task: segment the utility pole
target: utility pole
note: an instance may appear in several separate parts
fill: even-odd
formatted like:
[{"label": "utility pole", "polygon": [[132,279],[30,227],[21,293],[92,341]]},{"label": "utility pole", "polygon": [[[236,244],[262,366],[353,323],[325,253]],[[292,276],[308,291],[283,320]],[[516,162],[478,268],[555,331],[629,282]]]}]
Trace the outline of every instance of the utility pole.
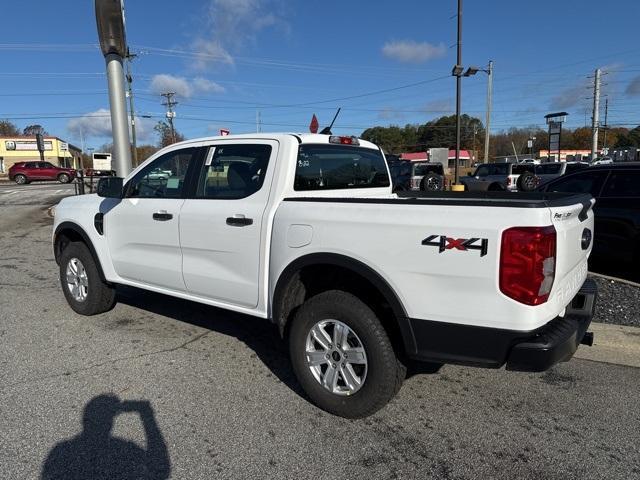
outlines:
[{"label": "utility pole", "polygon": [[[460,140],[461,134],[461,77],[460,72],[456,75],[456,148],[455,155],[454,178],[454,184],[458,185],[459,177]],[[456,67],[462,67],[462,0],[457,0],[457,58]]]},{"label": "utility pole", "polygon": [[608,98],[606,98],[605,101],[605,112],[604,123],[603,130],[604,128],[603,143],[603,150],[607,148],[607,142],[608,122]]},{"label": "utility pole", "polygon": [[488,72],[487,105],[486,109],[485,132],[484,158],[484,162],[488,164],[489,158],[490,127],[492,103],[492,95],[493,73],[493,61],[489,61]]},{"label": "utility pole", "polygon": [[598,140],[599,118],[600,85],[601,79],[601,71],[599,68],[595,70],[594,87],[594,98],[592,120],[592,137],[591,160],[595,160],[598,152]]},{"label": "utility pole", "polygon": [[169,122],[171,133],[172,143],[176,143],[176,138],[174,126],[173,121],[174,116],[175,118],[175,113],[172,108],[179,103],[173,100],[174,92],[166,92],[161,94],[161,96],[165,97],[166,101],[161,104],[167,107],[166,117]]},{"label": "utility pole", "polygon": [[256,112],[256,133],[260,133],[261,131],[261,113],[259,109],[257,109]]},{"label": "utility pole", "polygon": [[135,54],[131,54],[127,48],[126,65],[126,78],[128,85],[127,96],[128,94],[130,109],[130,115],[132,147],[132,157],[134,166],[138,166],[136,132],[134,102],[133,97],[131,68],[132,60],[138,56]]}]

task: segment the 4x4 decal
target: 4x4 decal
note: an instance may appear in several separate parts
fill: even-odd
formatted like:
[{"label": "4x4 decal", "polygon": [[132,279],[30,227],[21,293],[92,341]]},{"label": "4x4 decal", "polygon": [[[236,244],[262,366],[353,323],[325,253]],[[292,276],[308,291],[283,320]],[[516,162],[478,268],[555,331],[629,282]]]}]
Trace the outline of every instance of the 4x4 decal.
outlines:
[{"label": "4x4 decal", "polygon": [[484,238],[468,238],[470,239],[448,237],[444,235],[430,235],[420,243],[423,245],[439,247],[439,253],[442,253],[446,250],[456,249],[464,251],[471,250],[479,250],[481,257],[486,255],[488,250],[488,239]]}]

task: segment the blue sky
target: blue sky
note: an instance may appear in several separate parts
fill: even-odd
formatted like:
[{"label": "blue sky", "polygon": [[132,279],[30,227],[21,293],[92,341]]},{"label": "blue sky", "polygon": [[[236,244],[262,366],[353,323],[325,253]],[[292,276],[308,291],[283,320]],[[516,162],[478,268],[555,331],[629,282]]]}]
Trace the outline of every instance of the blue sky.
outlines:
[{"label": "blue sky", "polygon": [[[306,131],[313,112],[325,126],[338,106],[343,109],[334,132],[358,134],[369,126],[423,122],[454,111],[455,81],[449,74],[455,61],[456,1],[364,1],[208,0],[156,1],[129,0],[125,1],[128,43],[138,57],[133,64],[136,113],[152,117],[139,120],[141,143],[156,141],[151,127],[163,116],[160,91],[177,91],[176,128],[189,138],[216,134],[219,128],[228,128],[234,133],[255,132],[257,110],[262,118],[262,131]],[[544,114],[564,109],[570,113],[568,127],[582,126],[590,122],[590,77],[597,66],[606,70],[603,89],[609,98],[609,124],[640,125],[640,47],[636,34],[640,7],[637,0],[615,0],[590,6],[592,1],[544,1],[528,2],[467,0],[464,5],[463,64],[485,66],[490,59],[495,62],[493,132],[514,126],[544,125]],[[98,49],[92,0],[43,1],[35,2],[4,2],[0,50],[3,67],[0,71],[0,118],[9,118],[20,127],[39,122],[50,132],[76,144],[97,147],[109,140],[108,102],[103,59]],[[487,76],[481,73],[463,81],[463,111],[484,119]]]}]

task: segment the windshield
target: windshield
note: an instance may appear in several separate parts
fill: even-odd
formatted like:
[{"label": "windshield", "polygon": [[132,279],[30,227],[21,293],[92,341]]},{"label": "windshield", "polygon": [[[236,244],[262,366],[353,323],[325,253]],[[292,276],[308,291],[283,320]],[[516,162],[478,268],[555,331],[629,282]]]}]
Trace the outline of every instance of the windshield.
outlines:
[{"label": "windshield", "polygon": [[338,145],[314,144],[307,144],[299,147],[294,184],[294,189],[298,191],[313,190],[326,190],[360,188],[386,187],[390,185],[385,161],[380,151],[367,148]]}]

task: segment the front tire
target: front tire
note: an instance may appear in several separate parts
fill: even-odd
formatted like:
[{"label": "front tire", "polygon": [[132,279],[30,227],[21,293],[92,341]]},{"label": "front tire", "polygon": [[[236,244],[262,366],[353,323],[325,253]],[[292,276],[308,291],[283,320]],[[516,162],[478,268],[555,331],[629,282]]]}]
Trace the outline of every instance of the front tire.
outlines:
[{"label": "front tire", "polygon": [[63,251],[60,257],[59,271],[61,286],[66,299],[70,306],[76,313],[89,316],[105,312],[111,309],[115,304],[115,289],[102,280],[95,260],[88,247],[83,242],[71,242]]},{"label": "front tire", "polygon": [[374,312],[356,296],[343,291],[331,290],[319,294],[306,301],[295,314],[289,335],[289,346],[291,362],[298,381],[313,403],[332,414],[348,418],[360,418],[368,416],[385,406],[399,390],[406,375],[406,369],[398,359],[386,331]]},{"label": "front tire", "polygon": [[59,175],[58,176],[57,178],[59,182],[60,183],[64,184],[69,183],[70,180],[70,176],[67,174],[63,173]]},{"label": "front tire", "polygon": [[15,174],[14,180],[16,184],[23,185],[27,183],[27,178],[26,176],[21,174],[17,174],[16,176]]}]

